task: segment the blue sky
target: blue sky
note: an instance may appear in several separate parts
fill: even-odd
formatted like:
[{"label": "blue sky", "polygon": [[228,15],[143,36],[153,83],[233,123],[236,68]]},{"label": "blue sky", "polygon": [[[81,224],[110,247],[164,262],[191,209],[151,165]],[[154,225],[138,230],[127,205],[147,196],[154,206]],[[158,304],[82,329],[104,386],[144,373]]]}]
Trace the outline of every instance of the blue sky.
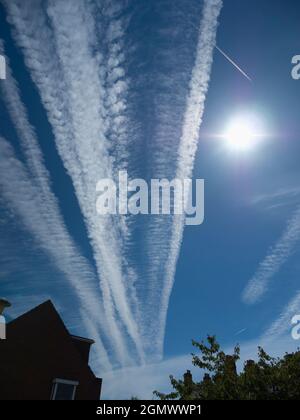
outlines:
[{"label": "blue sky", "polygon": [[[15,316],[48,298],[52,299],[72,333],[95,337],[96,341],[92,364],[110,383],[106,396],[115,396],[112,369],[132,369],[132,383],[137,376],[148,380],[144,395],[165,381],[150,373],[160,369],[167,382],[167,374],[185,370],[186,356],[191,350],[191,339],[202,339],[207,333],[215,334],[226,348],[239,341],[251,356],[255,345],[264,342],[276,353],[298,347],[290,335],[290,319],[300,310],[299,271],[300,214],[299,157],[300,152],[298,106],[300,82],[291,78],[291,58],[299,53],[300,5],[293,0],[225,0],[219,15],[220,0],[176,0],[22,1],[0,1],[0,53],[7,58],[7,80],[0,80],[0,236],[0,293],[13,303],[9,316]],[[119,169],[127,169],[131,177],[172,179],[178,172],[205,179],[205,221],[203,225],[186,227],[181,238],[181,221],[168,216],[100,217],[95,214],[96,181],[111,174],[113,178]],[[239,116],[253,114],[262,123],[263,135],[258,145],[248,152],[239,153],[227,148],[223,136],[229,121]],[[251,83],[213,47],[216,43],[252,78]],[[195,151],[189,156],[186,145]]]}]

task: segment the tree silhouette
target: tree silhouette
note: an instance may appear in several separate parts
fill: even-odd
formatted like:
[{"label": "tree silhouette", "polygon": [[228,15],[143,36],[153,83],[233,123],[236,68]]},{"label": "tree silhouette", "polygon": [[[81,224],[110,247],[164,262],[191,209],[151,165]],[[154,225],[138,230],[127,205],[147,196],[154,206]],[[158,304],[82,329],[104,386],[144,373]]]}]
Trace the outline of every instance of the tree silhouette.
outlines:
[{"label": "tree silhouette", "polygon": [[236,364],[240,357],[240,348],[238,344],[234,349],[233,355],[226,355],[220,348],[215,336],[207,336],[207,343],[192,341],[193,346],[199,351],[200,355],[192,354],[192,362],[194,366],[198,367],[204,372],[200,382],[194,382],[191,372],[187,371],[183,376],[183,380],[177,380],[171,374],[170,379],[174,392],[166,394],[157,391],[153,391],[155,396],[162,400],[169,400],[173,399],[186,400],[300,400],[300,351],[293,353],[287,353],[281,358],[274,358],[270,356],[260,347],[258,347],[258,361],[250,360],[246,361],[241,372],[237,372]]}]

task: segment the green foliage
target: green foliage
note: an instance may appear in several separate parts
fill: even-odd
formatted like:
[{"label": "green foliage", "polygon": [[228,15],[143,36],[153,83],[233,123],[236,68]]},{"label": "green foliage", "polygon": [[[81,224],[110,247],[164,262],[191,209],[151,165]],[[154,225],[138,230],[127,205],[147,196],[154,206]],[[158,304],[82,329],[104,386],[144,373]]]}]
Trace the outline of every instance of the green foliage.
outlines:
[{"label": "green foliage", "polygon": [[237,373],[236,364],[240,357],[240,348],[237,344],[232,355],[227,355],[221,350],[215,336],[207,336],[207,343],[192,341],[193,346],[199,351],[199,355],[192,354],[192,361],[193,365],[200,368],[203,372],[203,376],[201,382],[194,382],[191,374],[188,370],[184,375],[183,380],[178,380],[171,376],[170,379],[174,392],[166,394],[154,390],[154,395],[161,400],[170,400],[174,399],[185,400],[294,400],[300,399],[300,351],[290,354],[286,353],[282,358],[274,358],[270,356],[260,347],[258,347],[258,361],[249,360],[244,363],[243,371]]}]

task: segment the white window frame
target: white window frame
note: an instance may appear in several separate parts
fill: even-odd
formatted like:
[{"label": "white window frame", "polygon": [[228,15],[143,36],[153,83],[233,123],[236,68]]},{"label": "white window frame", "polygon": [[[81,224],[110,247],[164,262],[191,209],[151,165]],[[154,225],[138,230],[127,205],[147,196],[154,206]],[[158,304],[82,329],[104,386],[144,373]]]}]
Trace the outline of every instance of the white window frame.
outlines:
[{"label": "white window frame", "polygon": [[51,400],[55,400],[56,395],[58,386],[59,384],[72,385],[73,387],[73,392],[71,400],[75,400],[75,396],[77,387],[79,384],[79,382],[77,381],[65,380],[66,379],[56,378],[53,380],[53,384],[51,396]]}]

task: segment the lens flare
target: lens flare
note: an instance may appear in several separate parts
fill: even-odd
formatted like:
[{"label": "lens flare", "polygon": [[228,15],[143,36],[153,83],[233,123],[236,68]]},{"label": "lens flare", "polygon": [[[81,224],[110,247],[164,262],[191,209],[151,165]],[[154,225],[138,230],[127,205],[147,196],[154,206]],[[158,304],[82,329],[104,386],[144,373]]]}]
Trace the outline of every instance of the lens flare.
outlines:
[{"label": "lens flare", "polygon": [[235,151],[241,152],[245,152],[250,151],[256,147],[262,138],[261,126],[260,122],[256,119],[252,117],[235,117],[229,124],[225,131],[224,138],[228,149]]}]

